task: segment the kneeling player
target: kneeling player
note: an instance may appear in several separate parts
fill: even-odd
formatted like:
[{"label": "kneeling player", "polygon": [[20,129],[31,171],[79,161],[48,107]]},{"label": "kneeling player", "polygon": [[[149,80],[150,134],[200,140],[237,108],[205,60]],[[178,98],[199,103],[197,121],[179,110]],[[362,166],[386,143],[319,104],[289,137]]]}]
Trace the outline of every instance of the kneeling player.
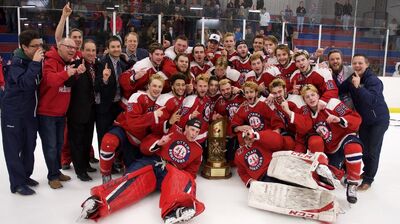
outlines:
[{"label": "kneeling player", "polygon": [[201,122],[198,118],[193,118],[186,123],[184,133],[174,132],[164,136],[159,140],[154,136],[149,136],[141,143],[141,151],[148,155],[137,160],[128,168],[126,175],[122,177],[91,189],[92,196],[85,201],[82,206],[83,208],[81,218],[92,219],[96,220],[138,201],[157,189],[161,191],[160,203],[161,211],[161,216],[164,220],[164,222],[170,224],[188,220],[204,211],[204,204],[200,202],[196,199],[196,185],[194,180],[201,163],[201,157],[202,151],[201,147],[195,140],[201,128]]},{"label": "kneeling player", "polygon": [[[301,90],[301,94],[311,111],[312,127],[313,131],[320,135],[324,141],[324,148],[318,150],[327,153],[329,160],[329,164],[334,166],[340,169],[344,161],[346,169],[348,186],[347,187],[347,200],[351,203],[357,203],[357,196],[356,191],[360,178],[362,159],[362,144],[360,140],[357,136],[357,132],[361,122],[361,118],[358,113],[350,109],[338,99],[330,99],[324,109],[318,111],[318,104],[320,97],[317,88],[310,84],[306,84]],[[300,116],[295,117],[300,118]]]}]

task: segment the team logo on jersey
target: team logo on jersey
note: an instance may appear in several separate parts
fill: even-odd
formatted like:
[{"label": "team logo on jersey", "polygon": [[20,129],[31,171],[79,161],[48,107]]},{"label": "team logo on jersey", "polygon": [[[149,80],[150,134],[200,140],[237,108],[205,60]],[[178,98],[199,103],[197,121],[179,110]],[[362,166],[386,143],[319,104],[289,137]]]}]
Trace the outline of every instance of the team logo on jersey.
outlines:
[{"label": "team logo on jersey", "polygon": [[133,109],[133,103],[128,103],[127,106],[127,112],[131,112]]},{"label": "team logo on jersey", "polygon": [[212,109],[212,106],[210,102],[206,102],[204,109],[203,116],[204,119],[207,123],[209,120]]},{"label": "team logo on jersey", "polygon": [[237,103],[231,103],[227,105],[226,110],[228,111],[229,119],[230,120],[232,120],[233,117],[236,113],[240,105]]},{"label": "team logo on jersey", "polygon": [[264,126],[263,119],[260,114],[254,112],[250,112],[248,116],[248,120],[250,125],[255,131],[259,131],[263,130]]},{"label": "team logo on jersey", "polygon": [[244,72],[240,73],[240,75],[238,81],[238,82],[240,85],[241,87],[243,85],[245,81],[245,77],[247,72]]},{"label": "team logo on jersey", "polygon": [[185,142],[181,140],[178,140],[171,144],[171,145],[168,150],[168,153],[171,159],[176,162],[179,163],[184,163],[189,159],[190,153],[190,149],[189,145]]},{"label": "team logo on jersey", "polygon": [[343,117],[345,113],[348,109],[348,108],[345,104],[339,104],[335,109],[335,110],[341,118],[342,115]]},{"label": "team logo on jersey", "polygon": [[262,164],[263,166],[264,159],[261,153],[256,149],[252,149],[246,153],[244,157],[245,159],[245,161],[250,170],[255,171],[261,168]]},{"label": "team logo on jersey", "polygon": [[326,143],[330,143],[332,140],[332,133],[329,127],[325,121],[323,121],[316,123],[314,126],[315,131],[323,138]]},{"label": "team logo on jersey", "polygon": [[333,80],[328,80],[326,83],[327,87],[327,90],[331,90],[335,88],[335,85]]}]

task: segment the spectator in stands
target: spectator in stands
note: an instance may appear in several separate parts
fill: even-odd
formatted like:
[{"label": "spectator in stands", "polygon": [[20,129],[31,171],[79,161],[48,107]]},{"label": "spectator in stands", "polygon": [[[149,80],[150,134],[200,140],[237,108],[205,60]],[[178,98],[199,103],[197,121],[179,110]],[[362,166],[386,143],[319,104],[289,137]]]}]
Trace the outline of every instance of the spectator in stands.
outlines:
[{"label": "spectator in stands", "polygon": [[18,193],[22,195],[31,195],[36,192],[29,187],[38,186],[38,182],[30,178],[33,172],[34,164],[34,153],[38,127],[37,123],[36,110],[37,102],[36,93],[42,74],[42,67],[43,53],[42,46],[43,42],[37,31],[29,30],[25,30],[19,35],[20,47],[14,53],[11,65],[9,66],[7,86],[5,90],[5,95],[2,100],[1,115],[1,128],[4,154],[10,181],[10,189],[12,193]]},{"label": "spectator in stands", "polygon": [[362,183],[358,189],[361,190],[366,190],[370,188],[378,169],[381,149],[384,135],[389,125],[389,111],[383,95],[383,82],[374,74],[369,66],[368,58],[364,55],[360,54],[353,55],[352,64],[354,72],[342,85],[341,93],[350,93],[356,110],[362,116],[362,122],[359,131],[359,136],[363,143],[363,160],[364,166],[362,175],[363,179]]},{"label": "spectator in stands", "polygon": [[388,49],[391,50],[395,50],[397,48],[396,45],[396,40],[398,37],[397,33],[398,31],[399,26],[397,21],[396,18],[393,18],[388,25],[389,33],[389,42]]},{"label": "spectator in stands", "polygon": [[[17,31],[17,9],[15,8],[9,7],[11,8],[5,8],[5,13],[7,29],[8,29],[7,32],[12,33],[16,31]],[[4,0],[3,3],[4,6],[19,6],[21,5],[21,1],[17,0]]]},{"label": "spectator in stands", "polygon": [[245,39],[247,46],[252,46],[254,37],[255,37],[255,34],[254,34],[251,26],[247,26],[246,29],[245,35]]},{"label": "spectator in stands", "polygon": [[312,3],[311,7],[308,13],[308,16],[310,25],[310,29],[314,29],[314,27],[317,21],[317,16],[319,12],[318,13],[317,5],[314,3]]},{"label": "spectator in stands", "polygon": [[299,5],[296,10],[297,22],[297,31],[301,33],[303,32],[303,28],[305,13],[306,15],[306,10],[304,6],[304,2],[300,0]]},{"label": "spectator in stands", "polygon": [[335,22],[336,24],[340,24],[341,20],[342,20],[343,10],[343,5],[340,0],[336,0],[334,7]]},{"label": "spectator in stands", "polygon": [[282,20],[284,21],[291,22],[293,16],[293,12],[289,5],[288,5],[285,7],[287,8],[281,11]]},{"label": "spectator in stands", "polygon": [[181,54],[185,53],[189,54],[191,51],[191,47],[189,50],[188,45],[188,40],[186,36],[181,35],[176,38],[175,41],[174,45],[165,50],[165,56],[173,60],[174,60],[177,54]]},{"label": "spectator in stands", "polygon": [[175,14],[173,18],[173,25],[175,33],[174,35],[177,36],[181,35],[185,35],[185,29],[184,31],[185,23],[185,19],[182,15],[178,14]]},{"label": "spectator in stands", "polygon": [[241,32],[241,28],[239,27],[235,27],[234,33],[235,37],[235,40],[236,42],[242,40],[243,38],[243,33]]},{"label": "spectator in stands", "polygon": [[271,19],[270,16],[269,12],[264,8],[263,8],[260,13],[260,19],[259,23],[260,25],[260,29],[264,30],[264,33],[268,33],[268,27]]},{"label": "spectator in stands", "polygon": [[124,37],[125,48],[123,51],[124,55],[126,56],[126,60],[128,64],[128,68],[129,67],[133,66],[136,62],[141,60],[149,56],[148,51],[142,48],[138,48],[139,40],[139,36],[138,34],[134,32],[130,32]]},{"label": "spectator in stands", "polygon": [[343,5],[342,16],[343,24],[343,28],[344,30],[348,30],[349,28],[349,24],[352,14],[352,6],[349,0],[347,0],[345,4]]}]

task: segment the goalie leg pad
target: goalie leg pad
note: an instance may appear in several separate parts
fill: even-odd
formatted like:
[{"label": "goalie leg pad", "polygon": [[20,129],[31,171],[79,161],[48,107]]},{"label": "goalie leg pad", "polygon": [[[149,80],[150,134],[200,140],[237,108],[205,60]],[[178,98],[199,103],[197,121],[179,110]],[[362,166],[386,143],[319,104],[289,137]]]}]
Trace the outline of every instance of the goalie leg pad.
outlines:
[{"label": "goalie leg pad", "polygon": [[96,220],[102,217],[104,217],[120,209],[128,206],[140,200],[152,192],[156,189],[156,178],[152,166],[148,165],[134,172],[126,174],[126,175],[102,185],[91,188],[91,195],[95,197],[99,202],[98,208],[96,212],[88,218]]},{"label": "goalie leg pad", "polygon": [[204,204],[196,199],[196,184],[194,178],[190,174],[175,167],[167,163],[166,170],[167,168],[167,173],[161,185],[161,190],[160,203],[161,213],[162,219],[168,214],[175,209],[179,207],[191,207],[195,209],[195,216],[196,216],[203,212],[205,208]]},{"label": "goalie leg pad", "polygon": [[335,222],[339,210],[339,206],[334,195],[327,191],[323,190],[314,190],[305,188],[297,187],[276,183],[268,183],[257,181],[253,181],[250,186],[248,198],[248,206],[287,215],[319,220],[326,222]]},{"label": "goalie leg pad", "polygon": [[334,186],[328,185],[320,181],[318,174],[315,171],[319,164],[324,164],[324,165],[328,163],[327,156],[324,154],[319,152],[314,154],[307,154],[291,151],[281,151],[273,153],[272,158],[267,171],[268,176],[276,178],[283,181],[314,189],[321,187],[331,190],[334,189]]}]

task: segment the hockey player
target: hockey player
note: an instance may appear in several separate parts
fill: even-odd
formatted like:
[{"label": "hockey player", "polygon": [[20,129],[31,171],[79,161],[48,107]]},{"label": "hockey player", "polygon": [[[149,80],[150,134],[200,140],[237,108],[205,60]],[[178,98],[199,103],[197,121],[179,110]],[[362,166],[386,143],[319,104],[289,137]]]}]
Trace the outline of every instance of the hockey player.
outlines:
[{"label": "hockey player", "polygon": [[268,68],[264,65],[263,60],[261,55],[256,53],[257,54],[253,54],[250,58],[251,66],[252,71],[251,71],[246,74],[246,81],[252,81],[256,82],[259,86],[259,90],[263,96],[267,97],[269,101],[267,102],[272,102],[272,96],[269,96],[269,92],[268,87],[270,83],[274,79],[280,76],[280,72],[277,67],[273,66],[269,66]]},{"label": "hockey player", "polygon": [[264,51],[267,53],[266,58],[266,63],[270,65],[278,64],[277,63],[277,59],[275,54],[275,50],[278,45],[278,40],[275,36],[271,35],[268,35],[264,40]]},{"label": "hockey player", "polygon": [[185,82],[187,77],[179,72],[171,77],[170,82],[172,90],[171,92],[160,95],[157,99],[155,106],[155,111],[159,108],[164,107],[162,116],[158,124],[152,127],[152,133],[157,134],[167,134],[171,126],[172,126],[177,122],[179,122],[181,115],[179,114],[179,110],[182,104],[184,97],[186,86]]},{"label": "hockey player", "polygon": [[246,187],[250,187],[251,181],[255,180],[269,182],[280,182],[267,175],[268,166],[272,158],[272,153],[276,151],[282,150],[284,147],[283,138],[281,138],[279,134],[271,130],[254,131],[252,128],[245,130],[242,134],[244,143],[237,151],[235,155],[235,163],[238,167],[237,172],[241,179],[244,183]]},{"label": "hockey player", "polygon": [[318,94],[320,95],[319,108],[322,109],[325,107],[327,102],[332,98],[338,98],[338,89],[332,77],[331,73],[328,69],[322,68],[318,68],[318,66],[312,66],[310,63],[309,56],[308,52],[304,50],[300,50],[294,54],[293,59],[295,60],[296,66],[299,69],[291,75],[290,81],[293,87],[293,93],[298,95],[302,86],[306,84],[311,84],[315,86],[318,90]]},{"label": "hockey player", "polygon": [[250,55],[245,41],[238,41],[236,45],[237,55],[233,56],[229,59],[229,63],[231,64],[232,68],[240,72],[239,84],[241,85],[245,82],[245,78],[246,74],[252,70],[250,59]]},{"label": "hockey player", "polygon": [[285,81],[283,79],[277,78],[272,81],[269,85],[269,89],[271,94],[274,98],[274,102],[275,110],[280,118],[281,118],[285,125],[285,131],[284,135],[287,135],[293,137],[295,141],[295,151],[300,152],[306,152],[305,143],[305,137],[311,125],[311,119],[304,119],[305,122],[302,122],[296,125],[293,123],[299,121],[299,119],[294,119],[294,116],[304,116],[308,117],[310,112],[302,97],[297,95],[288,94]]},{"label": "hockey player", "polygon": [[[238,136],[239,142],[242,146],[243,142],[242,140],[243,132],[252,129],[255,131],[260,131],[269,129],[279,134],[284,125],[282,121],[273,110],[270,106],[265,103],[265,97],[259,97],[258,85],[255,82],[248,81],[243,85],[243,89],[246,100],[239,108],[237,112],[234,116],[232,120],[232,126],[233,130]],[[289,146],[291,145],[290,141],[285,147],[288,149],[291,149],[295,146]]]},{"label": "hockey player", "polygon": [[211,67],[213,67],[213,65],[210,61],[206,61],[205,48],[203,44],[196,44],[193,48],[192,52],[193,58],[194,59],[190,64],[190,70],[192,74],[196,77],[201,74],[204,73],[208,72]]},{"label": "hockey player", "polygon": [[218,80],[227,79],[231,81],[232,86],[234,86],[234,91],[235,93],[239,92],[241,87],[240,80],[241,76],[240,72],[228,66],[228,62],[225,57],[221,57],[217,59],[217,60],[214,67],[210,69],[210,74],[213,76],[217,77]]},{"label": "hockey player", "polygon": [[[319,98],[320,98],[318,89],[314,86],[310,84],[306,84],[301,90],[301,94],[311,111],[312,128],[317,134],[321,136],[324,141],[324,147],[319,150],[325,152],[328,156],[330,164],[340,169],[343,162],[346,168],[347,178],[347,200],[351,203],[357,203],[357,188],[360,178],[362,159],[362,144],[360,140],[357,136],[357,132],[361,123],[361,118],[358,113],[350,109],[338,99],[330,99],[324,109],[318,111]],[[296,116],[297,118],[301,118],[300,116]]]},{"label": "hockey player", "polygon": [[237,53],[235,47],[236,42],[235,41],[235,37],[233,33],[229,32],[228,32],[224,34],[223,41],[223,45],[224,49],[220,52],[221,54],[221,56],[225,56],[227,59],[229,61],[231,57],[232,57],[238,54]]},{"label": "hockey player", "polygon": [[123,161],[125,166],[129,166],[135,158],[140,157],[139,150],[139,146],[144,137],[149,134],[150,127],[157,124],[160,118],[163,114],[164,107],[161,107],[156,110],[154,110],[155,101],[160,94],[164,84],[163,76],[156,74],[150,77],[147,92],[138,92],[132,95],[129,100],[127,110],[119,115],[110,131],[105,134],[101,142],[100,157],[100,169],[103,179],[103,183],[111,180],[111,170],[115,157],[116,150],[118,149],[122,154]]},{"label": "hockey player", "polygon": [[209,86],[207,95],[208,95],[212,102],[213,106],[213,108],[215,104],[218,99],[221,95],[221,93],[219,91],[219,83],[217,77],[213,76],[210,76],[209,80],[208,85]]},{"label": "hockey player", "polygon": [[186,122],[191,119],[197,117],[202,121],[202,126],[199,134],[196,140],[201,144],[206,140],[208,131],[208,124],[211,118],[212,112],[212,104],[211,99],[207,96],[208,88],[208,82],[209,78],[207,74],[202,74],[197,76],[195,86],[196,91],[196,95],[191,95],[186,97],[182,103],[181,114],[181,118],[177,125],[182,128],[183,128]]},{"label": "hockey player", "polygon": [[161,191],[160,201],[161,215],[165,224],[171,224],[189,220],[198,215],[204,211],[204,204],[200,202],[196,199],[196,184],[194,180],[201,163],[201,158],[202,148],[195,140],[200,131],[202,125],[200,119],[194,118],[186,122],[183,134],[179,132],[173,132],[160,138],[152,135],[148,136],[145,141],[141,144],[141,151],[145,154],[149,155],[138,160],[129,167],[125,176],[103,185],[97,186],[91,189],[91,196],[82,204],[83,210],[80,218],[92,219],[97,220],[138,201],[157,189]]},{"label": "hockey player", "polygon": [[238,146],[237,138],[232,132],[231,123],[233,118],[240,106],[245,100],[241,93],[237,94],[233,94],[233,88],[228,79],[223,79],[219,81],[219,88],[221,95],[217,101],[215,107],[214,112],[215,110],[215,115],[213,115],[213,120],[215,120],[222,116],[227,117],[227,125],[226,136],[228,140],[227,143],[227,151],[226,158],[228,162],[232,162],[234,158],[234,155]]},{"label": "hockey player", "polygon": [[291,59],[291,54],[290,50],[287,45],[281,44],[276,47],[275,51],[275,55],[278,63],[274,65],[279,69],[280,73],[280,78],[282,78],[286,83],[286,87],[288,92],[291,93],[292,89],[292,86],[290,82],[290,78],[292,75],[297,69],[296,65]]},{"label": "hockey player", "polygon": [[[131,95],[139,90],[145,90],[147,84],[151,75],[159,72],[162,70],[161,65],[164,59],[164,51],[162,45],[157,43],[155,43],[150,45],[149,50],[149,57],[137,62],[134,66],[120,75],[119,80],[122,89],[123,97],[121,101],[126,108],[127,100]],[[168,78],[163,72],[158,74],[162,75],[164,80],[167,80]]]},{"label": "hockey player", "polygon": [[192,49],[188,47],[188,39],[186,36],[182,35],[181,35],[177,37],[174,42],[174,45],[170,47],[165,50],[165,56],[171,59],[172,60],[174,60],[177,55],[180,54],[190,54],[190,53]]}]

